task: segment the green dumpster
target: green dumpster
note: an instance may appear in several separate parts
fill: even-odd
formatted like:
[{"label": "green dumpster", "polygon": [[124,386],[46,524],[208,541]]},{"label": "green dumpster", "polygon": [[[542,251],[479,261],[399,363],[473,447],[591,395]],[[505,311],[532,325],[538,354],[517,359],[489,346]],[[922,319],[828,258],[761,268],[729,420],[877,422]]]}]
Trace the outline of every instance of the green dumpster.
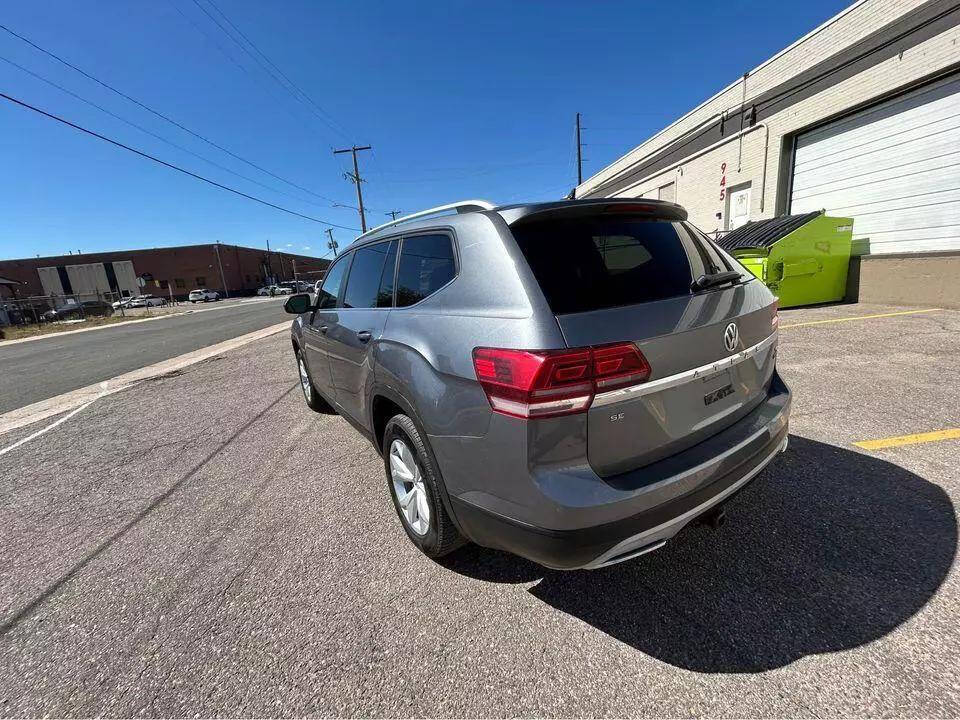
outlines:
[{"label": "green dumpster", "polygon": [[849,262],[850,258],[853,220],[849,218],[831,217],[817,211],[806,214],[783,216],[748,223],[719,239],[717,244],[735,257],[778,296],[780,308],[840,301],[845,297]]}]

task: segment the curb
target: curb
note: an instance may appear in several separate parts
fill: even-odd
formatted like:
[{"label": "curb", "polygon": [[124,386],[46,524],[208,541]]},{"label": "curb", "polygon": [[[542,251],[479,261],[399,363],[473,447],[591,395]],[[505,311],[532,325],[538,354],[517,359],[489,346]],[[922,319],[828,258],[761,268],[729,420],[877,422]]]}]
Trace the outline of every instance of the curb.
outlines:
[{"label": "curb", "polygon": [[250,333],[122,374],[113,378],[19,408],[0,415],[0,434],[23,427],[71,410],[109,394],[125,389],[137,383],[172,373],[207,359],[281,332],[290,328],[292,322],[286,321]]}]

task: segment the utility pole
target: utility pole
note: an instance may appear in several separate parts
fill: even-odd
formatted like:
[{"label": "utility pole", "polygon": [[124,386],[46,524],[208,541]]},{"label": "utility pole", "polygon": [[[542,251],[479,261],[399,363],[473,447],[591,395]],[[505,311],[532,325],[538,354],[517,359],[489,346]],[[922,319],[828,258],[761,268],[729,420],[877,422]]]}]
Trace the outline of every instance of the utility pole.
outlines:
[{"label": "utility pole", "polygon": [[576,114],[576,133],[577,155],[577,167],[578,187],[582,182],[582,161],[581,146],[582,148],[581,139],[581,115],[578,111]]},{"label": "utility pole", "polygon": [[337,253],[338,245],[337,241],[333,237],[333,232],[332,228],[328,228],[324,231],[328,234],[329,240],[326,247],[333,251],[335,257],[337,257]]},{"label": "utility pole", "polygon": [[226,284],[225,279],[224,273],[219,251],[219,240],[217,240],[215,246],[218,263],[222,284],[224,291],[225,297],[229,299],[229,291]]},{"label": "utility pole", "polygon": [[294,282],[296,291],[299,291],[299,286],[296,267],[296,261],[294,257],[292,260],[292,269]]},{"label": "utility pole", "polygon": [[350,148],[334,150],[335,155],[349,152],[352,153],[354,173],[345,173],[345,177],[352,180],[356,184],[358,203],[358,209],[360,216],[362,233],[367,231],[363,202],[361,186],[362,180],[359,173],[357,154],[358,151],[371,150],[372,146],[365,146],[359,147],[355,145]]},{"label": "utility pole", "polygon": [[267,253],[266,258],[267,260],[266,265],[266,269],[267,277],[264,278],[265,284],[270,285],[274,284],[274,281],[272,273],[272,263],[269,239],[266,240]]},{"label": "utility pole", "polygon": [[400,214],[403,211],[399,210],[393,210],[385,213],[383,214],[388,215],[390,215],[393,222],[396,220],[396,216]]}]

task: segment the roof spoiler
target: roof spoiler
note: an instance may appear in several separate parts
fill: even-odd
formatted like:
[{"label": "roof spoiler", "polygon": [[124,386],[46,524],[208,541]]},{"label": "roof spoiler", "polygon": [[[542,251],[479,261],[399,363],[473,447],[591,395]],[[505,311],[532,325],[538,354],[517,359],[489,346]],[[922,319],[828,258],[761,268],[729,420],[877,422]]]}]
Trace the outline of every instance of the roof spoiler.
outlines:
[{"label": "roof spoiler", "polygon": [[606,216],[624,215],[639,216],[647,216],[674,221],[687,221],[688,213],[682,206],[668,201],[638,198],[639,199],[600,199],[578,200],[502,208],[498,211],[509,225],[552,217],[570,218],[601,215]]}]

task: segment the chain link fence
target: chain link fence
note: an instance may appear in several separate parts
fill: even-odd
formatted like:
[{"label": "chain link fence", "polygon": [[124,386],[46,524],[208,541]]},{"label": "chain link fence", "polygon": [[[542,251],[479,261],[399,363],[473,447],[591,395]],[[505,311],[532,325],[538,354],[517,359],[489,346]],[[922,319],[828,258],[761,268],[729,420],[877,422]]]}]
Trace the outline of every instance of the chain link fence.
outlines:
[{"label": "chain link fence", "polygon": [[[23,326],[53,322],[76,322],[98,317],[107,317],[115,314],[124,315],[149,314],[151,309],[170,306],[169,300],[160,296],[129,296],[114,292],[34,296],[21,298],[0,297],[0,326]],[[181,304],[175,301],[175,305]]]}]

